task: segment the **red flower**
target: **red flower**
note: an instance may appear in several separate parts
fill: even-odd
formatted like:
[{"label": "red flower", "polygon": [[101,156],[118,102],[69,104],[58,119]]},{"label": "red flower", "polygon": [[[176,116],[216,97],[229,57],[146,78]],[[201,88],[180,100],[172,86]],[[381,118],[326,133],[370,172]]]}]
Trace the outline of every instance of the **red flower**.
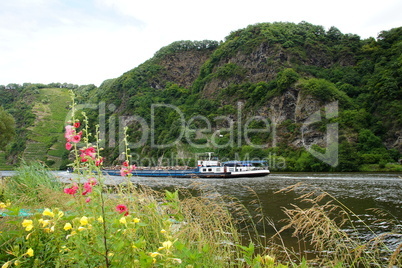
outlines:
[{"label": "red flower", "polygon": [[79,128],[80,126],[80,122],[79,121],[74,123],[74,128]]},{"label": "red flower", "polygon": [[124,213],[125,213],[124,216],[127,216],[129,214],[127,206],[123,205],[124,204],[121,204],[117,205],[115,209],[116,209],[117,212],[121,214]]},{"label": "red flower", "polygon": [[128,162],[127,160],[123,162],[123,166],[128,167],[129,165],[129,160]]},{"label": "red flower", "polygon": [[99,166],[103,164],[103,158],[104,160],[103,156],[102,158],[96,160],[95,163],[96,166]]},{"label": "red flower", "polygon": [[78,188],[78,186],[79,185],[75,184],[73,186],[69,188],[66,188],[62,191],[67,194],[73,195],[77,192]]}]

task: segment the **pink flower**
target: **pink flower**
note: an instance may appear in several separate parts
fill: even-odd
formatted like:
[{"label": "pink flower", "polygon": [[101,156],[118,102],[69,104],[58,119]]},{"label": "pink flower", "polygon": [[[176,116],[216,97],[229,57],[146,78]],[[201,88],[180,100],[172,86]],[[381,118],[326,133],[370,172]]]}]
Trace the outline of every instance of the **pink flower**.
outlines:
[{"label": "pink flower", "polygon": [[91,200],[91,198],[89,197],[84,201],[87,203],[89,203]]},{"label": "pink flower", "polygon": [[65,145],[65,147],[67,150],[71,150],[72,148],[72,144],[69,142],[68,141]]},{"label": "pink flower", "polygon": [[99,182],[94,178],[93,177],[88,179],[88,183],[93,186],[94,186]]},{"label": "pink flower", "polygon": [[74,185],[73,186],[69,188],[66,188],[62,191],[67,194],[73,195],[77,192],[78,188],[78,185],[74,183]]},{"label": "pink flower", "polygon": [[136,166],[134,165],[128,165],[128,161],[124,161],[126,162],[123,162],[123,166],[120,171],[120,175],[123,176],[125,176],[129,174],[135,169],[136,169]]},{"label": "pink flower", "polygon": [[116,209],[117,212],[121,214],[124,213],[125,213],[124,216],[127,216],[129,214],[127,206],[123,205],[124,204],[121,204],[117,205],[115,209]]},{"label": "pink flower", "polygon": [[74,135],[71,140],[71,142],[77,143],[80,142],[81,138],[81,136],[79,135]]},{"label": "pink flower", "polygon": [[84,186],[83,186],[85,190],[82,192],[82,195],[85,195],[92,192],[92,184],[89,182],[84,183]]},{"label": "pink flower", "polygon": [[80,151],[85,155],[91,157],[93,159],[95,159],[96,155],[96,150],[95,148],[91,146],[91,147],[86,148],[86,149]]},{"label": "pink flower", "polygon": [[93,147],[89,147],[83,150],[79,150],[81,151],[80,158],[81,156],[81,162],[86,162],[90,159],[91,159],[95,160],[96,154],[96,149]]},{"label": "pink flower", "polygon": [[93,188],[91,188],[97,184],[97,180],[96,179],[92,177],[93,178],[89,178],[87,182],[83,184],[84,192],[83,190],[82,195],[85,195],[92,192]]},{"label": "pink flower", "polygon": [[68,125],[66,126],[65,127],[65,133],[64,137],[66,138],[67,142],[71,142],[72,140],[72,138],[75,134],[75,130],[73,126],[69,125]]},{"label": "pink flower", "polygon": [[120,174],[120,175],[124,177],[124,176],[128,175],[131,171],[128,169],[124,167],[122,169],[121,167]]}]

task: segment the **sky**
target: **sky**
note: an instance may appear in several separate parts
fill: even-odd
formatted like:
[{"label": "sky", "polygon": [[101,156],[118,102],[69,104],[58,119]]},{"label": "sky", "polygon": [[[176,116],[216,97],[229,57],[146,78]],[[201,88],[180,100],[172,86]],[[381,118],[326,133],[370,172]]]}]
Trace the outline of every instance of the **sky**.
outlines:
[{"label": "sky", "polygon": [[398,0],[371,1],[349,0],[328,1],[320,0],[249,0],[245,1],[213,0],[194,1],[190,0],[13,0],[0,0],[0,85],[31,83],[39,83],[48,84],[53,82],[70,83],[81,85],[92,84],[99,86],[104,80],[118,77],[149,59],[161,48],[175,41],[184,40],[222,40],[232,32],[256,23],[281,21],[298,23],[304,21],[317,25],[321,25],[327,30],[333,25],[343,33],[358,34],[361,38],[376,37],[379,32],[402,26],[402,1]]}]

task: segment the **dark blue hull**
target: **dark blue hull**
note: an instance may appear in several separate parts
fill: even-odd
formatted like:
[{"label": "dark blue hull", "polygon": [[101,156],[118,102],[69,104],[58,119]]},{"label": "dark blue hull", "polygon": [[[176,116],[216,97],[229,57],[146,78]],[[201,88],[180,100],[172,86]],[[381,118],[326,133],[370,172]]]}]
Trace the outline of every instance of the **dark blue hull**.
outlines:
[{"label": "dark blue hull", "polygon": [[[269,174],[269,172],[249,173],[245,172],[245,173],[240,172],[234,173],[230,172],[212,173],[204,172],[200,172],[199,169],[193,169],[191,170],[135,170],[131,172],[132,176],[147,177],[163,177],[186,178],[225,178],[248,177],[258,177],[265,176]],[[119,170],[103,170],[104,175],[117,176],[121,176]]]},{"label": "dark blue hull", "polygon": [[[193,169],[191,170],[135,170],[130,173],[134,176],[147,177],[165,177],[186,178],[227,178],[232,177],[230,172],[214,173],[202,173],[197,169]],[[120,170],[103,170],[104,174],[112,176],[120,176]]]}]

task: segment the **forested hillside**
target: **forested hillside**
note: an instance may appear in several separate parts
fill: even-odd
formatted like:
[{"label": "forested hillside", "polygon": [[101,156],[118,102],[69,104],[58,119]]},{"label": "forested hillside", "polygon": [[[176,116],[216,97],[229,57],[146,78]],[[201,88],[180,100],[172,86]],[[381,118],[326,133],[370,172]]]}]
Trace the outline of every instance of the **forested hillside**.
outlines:
[{"label": "forested hillside", "polygon": [[[86,109],[91,122],[98,124],[105,130],[104,141],[106,163],[115,164],[122,151],[119,140],[123,126],[127,126],[133,161],[143,165],[173,164],[193,164],[197,153],[212,151],[222,158],[264,158],[269,160],[273,169],[292,171],[337,171],[402,170],[398,163],[402,149],[402,27],[381,32],[377,38],[361,39],[358,35],[341,33],[335,26],[327,30],[322,27],[304,22],[298,24],[277,22],[256,24],[230,33],[223,42],[209,41],[178,41],[156,52],[154,57],[117,78],[107,80],[99,87],[74,87],[79,103],[97,103],[97,108]],[[18,99],[19,94],[30,96],[27,89],[25,93],[12,92],[4,86],[2,90],[13,97],[1,103],[14,115],[17,121],[31,126],[35,117],[23,104],[28,98]],[[330,126],[337,126],[336,162],[321,161],[311,151],[324,155],[331,150],[327,145]],[[28,115],[17,115],[25,110]],[[15,143],[11,146],[21,146]]]}]

